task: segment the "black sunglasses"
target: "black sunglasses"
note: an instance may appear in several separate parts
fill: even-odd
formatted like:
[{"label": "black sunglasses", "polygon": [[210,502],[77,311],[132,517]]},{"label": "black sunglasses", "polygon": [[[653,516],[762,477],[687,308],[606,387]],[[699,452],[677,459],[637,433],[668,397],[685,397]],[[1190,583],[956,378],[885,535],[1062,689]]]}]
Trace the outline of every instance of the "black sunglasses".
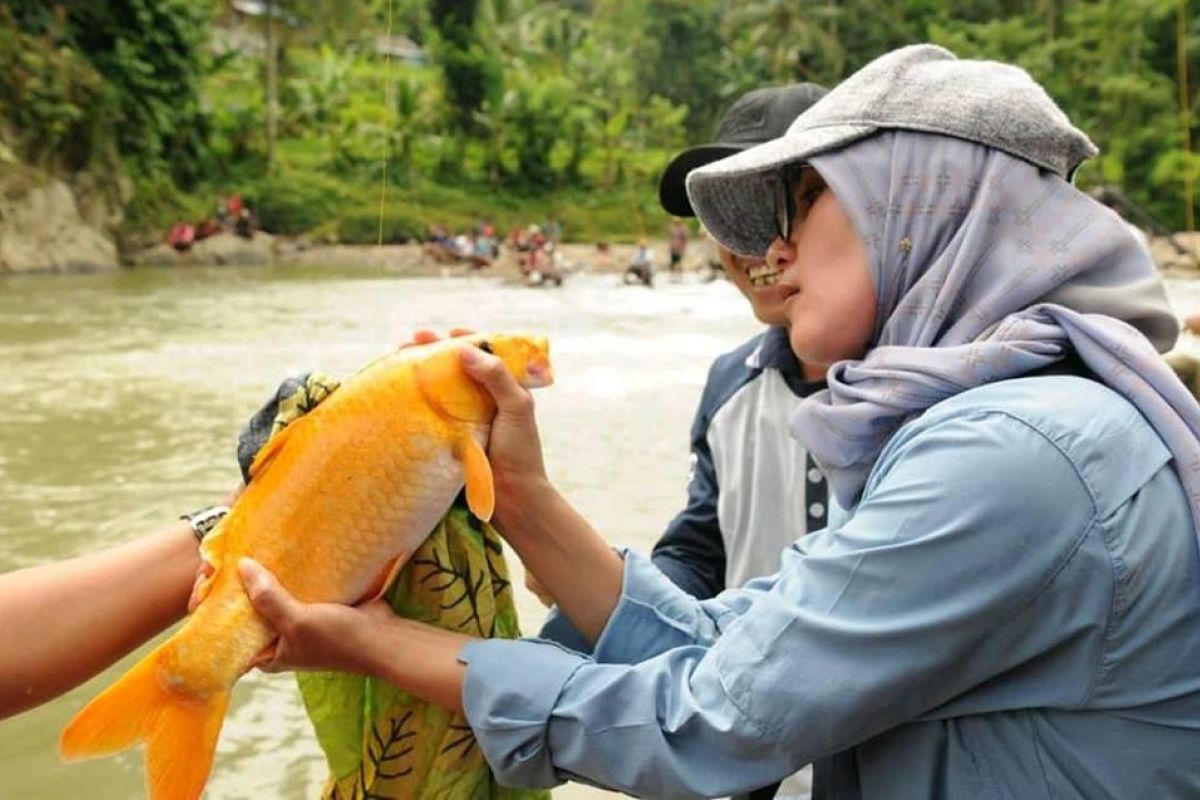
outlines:
[{"label": "black sunglasses", "polygon": [[781,170],[780,180],[776,182],[775,209],[775,222],[777,235],[784,241],[789,241],[792,231],[792,223],[795,218],[797,211],[795,199],[795,187],[807,166],[802,164],[789,164]]}]

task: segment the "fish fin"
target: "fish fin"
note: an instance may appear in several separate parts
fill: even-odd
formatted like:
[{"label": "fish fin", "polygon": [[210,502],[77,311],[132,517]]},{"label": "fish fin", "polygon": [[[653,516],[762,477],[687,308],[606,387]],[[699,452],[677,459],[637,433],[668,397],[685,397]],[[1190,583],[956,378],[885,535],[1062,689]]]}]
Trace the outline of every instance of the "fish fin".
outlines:
[{"label": "fish fin", "polygon": [[251,479],[258,476],[280,452],[294,431],[298,429],[300,420],[296,421],[271,436],[259,450],[252,461],[248,471]]},{"label": "fish fin", "polygon": [[401,570],[411,556],[411,552],[403,552],[387,563],[371,586],[363,596],[359,603],[367,603],[380,599],[392,585]]},{"label": "fish fin", "polygon": [[59,753],[64,760],[73,760],[113,754],[140,742],[146,742],[145,762],[148,797],[152,800],[194,800],[200,797],[212,766],[217,740],[229,703],[229,691],[202,697],[168,689],[160,673],[164,645],[139,662],[115,683],[95,698],[70,721],[60,736]]},{"label": "fish fin", "polygon": [[217,576],[220,571],[220,566],[224,559],[226,522],[227,518],[219,522],[216,528],[204,537],[199,548],[202,560],[212,568],[212,572],[198,578],[193,590],[192,603],[193,607],[203,601],[210,591]]},{"label": "fish fin", "polygon": [[495,409],[491,396],[466,375],[461,366],[460,347],[452,347],[437,352],[414,364],[414,369],[418,387],[424,399],[439,413],[452,419],[462,421],[477,421],[490,419]]},{"label": "fish fin", "polygon": [[464,470],[468,507],[475,516],[484,521],[490,520],[494,510],[495,498],[492,471],[484,449],[473,436],[466,435],[460,441],[456,454],[462,463]]}]

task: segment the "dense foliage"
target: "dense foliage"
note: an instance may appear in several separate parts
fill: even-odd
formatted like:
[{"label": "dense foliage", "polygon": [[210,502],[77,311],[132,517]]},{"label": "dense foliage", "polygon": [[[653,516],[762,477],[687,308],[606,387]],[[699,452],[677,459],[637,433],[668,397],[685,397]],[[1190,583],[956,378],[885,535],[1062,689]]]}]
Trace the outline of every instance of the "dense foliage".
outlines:
[{"label": "dense foliage", "polygon": [[4,114],[17,130],[18,146],[36,160],[57,161],[79,169],[93,160],[118,156],[141,173],[167,173],[182,186],[194,185],[202,170],[206,146],[205,120],[199,109],[203,62],[202,50],[212,16],[205,4],[187,0],[141,0],[53,4],[38,0],[12,0],[0,10],[0,93]]},{"label": "dense foliage", "polygon": [[[574,236],[637,235],[665,224],[654,200],[655,175],[674,148],[707,139],[722,108],[747,88],[802,79],[832,84],[881,52],[907,43],[937,41],[963,56],[999,58],[1026,67],[1101,147],[1103,155],[1080,173],[1081,185],[1112,184],[1172,229],[1186,225],[1187,178],[1199,184],[1200,19],[1183,0],[840,0],[469,0],[275,0],[248,16],[227,0],[91,0],[86,2],[10,0],[0,7],[0,148],[38,165],[67,170],[119,164],[136,178],[143,198],[190,197],[205,208],[217,192],[238,189],[252,198],[271,229],[357,240],[378,237],[382,205],[385,239],[418,234],[430,221],[456,222],[487,214],[500,221],[558,212]],[[267,109],[277,107],[277,142],[268,147]],[[269,95],[266,63],[274,51],[276,97]]]}]

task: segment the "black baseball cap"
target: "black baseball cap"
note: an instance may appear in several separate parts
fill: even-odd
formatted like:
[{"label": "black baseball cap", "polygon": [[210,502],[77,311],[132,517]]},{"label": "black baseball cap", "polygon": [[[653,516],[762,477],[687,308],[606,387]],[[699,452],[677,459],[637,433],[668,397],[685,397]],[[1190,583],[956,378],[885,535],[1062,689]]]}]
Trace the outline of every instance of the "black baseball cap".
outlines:
[{"label": "black baseball cap", "polygon": [[712,143],[691,148],[680,153],[668,164],[660,179],[660,204],[669,214],[681,217],[696,216],[687,195],[685,183],[687,174],[694,169],[782,136],[794,120],[827,93],[827,89],[811,83],[798,83],[785,86],[752,90],[738,98],[720,119]]}]

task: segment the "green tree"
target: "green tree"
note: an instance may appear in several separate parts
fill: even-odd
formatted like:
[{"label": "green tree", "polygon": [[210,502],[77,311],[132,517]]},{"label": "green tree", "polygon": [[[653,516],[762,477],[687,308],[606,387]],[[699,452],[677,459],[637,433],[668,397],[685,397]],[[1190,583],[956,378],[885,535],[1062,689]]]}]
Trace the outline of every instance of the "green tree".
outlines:
[{"label": "green tree", "polygon": [[1046,3],[1027,3],[1020,14],[1005,19],[982,22],[950,20],[931,26],[931,38],[965,57],[986,57],[1024,66],[1066,110],[1072,121],[1097,142],[1102,154],[1082,170],[1079,181],[1085,186],[1102,183],[1119,186],[1124,194],[1169,226],[1180,226],[1183,219],[1179,182],[1170,177],[1191,162],[1183,156],[1173,76],[1154,65],[1162,46],[1162,32],[1174,22],[1175,0],[1126,0],[1122,2],[1082,3],[1054,7],[1054,34],[1048,31]]},{"label": "green tree", "polygon": [[213,3],[188,0],[95,0],[91,2],[47,5],[29,0],[18,0],[9,8],[17,25],[32,34],[44,37],[51,47],[68,48],[79,54],[103,77],[106,93],[113,98],[116,118],[113,134],[120,155],[137,170],[147,173],[166,172],[183,185],[192,185],[204,173],[207,151],[207,123],[200,105],[200,84],[206,69],[203,48],[213,11]]},{"label": "green tree", "polygon": [[495,96],[500,87],[500,71],[498,62],[478,35],[476,20],[479,4],[478,0],[432,0],[430,8],[431,22],[437,34],[434,49],[435,56],[443,72],[445,95],[448,115],[456,132],[474,133],[474,116],[488,99]]},{"label": "green tree", "polygon": [[110,131],[118,113],[115,98],[104,82],[103,76],[76,50],[54,46],[45,39],[22,32],[6,21],[0,8],[0,136],[6,133],[15,155],[45,168],[78,171],[96,165],[115,167],[116,150]]},{"label": "green tree", "polygon": [[686,125],[695,130],[711,129],[723,104],[721,94],[723,77],[721,57],[724,48],[720,28],[719,4],[715,0],[650,0],[647,7],[648,26],[642,39],[644,55],[635,62],[642,97],[660,96],[675,105],[686,107]]}]

